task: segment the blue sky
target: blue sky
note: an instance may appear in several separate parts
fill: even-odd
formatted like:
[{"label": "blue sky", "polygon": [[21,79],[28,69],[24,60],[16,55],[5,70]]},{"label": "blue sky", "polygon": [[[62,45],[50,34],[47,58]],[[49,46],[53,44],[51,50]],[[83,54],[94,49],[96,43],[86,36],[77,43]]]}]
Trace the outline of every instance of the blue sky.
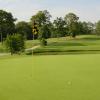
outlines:
[{"label": "blue sky", "polygon": [[51,19],[55,19],[58,15],[58,17],[64,17],[67,13],[72,12],[76,14],[80,17],[80,20],[85,21],[90,21],[95,22],[99,20],[100,20],[100,0],[0,0],[0,9],[6,10],[7,11],[12,12],[14,17],[18,18],[18,21],[29,21],[32,15],[36,14],[39,10],[43,10],[47,9],[51,14],[53,18]]}]

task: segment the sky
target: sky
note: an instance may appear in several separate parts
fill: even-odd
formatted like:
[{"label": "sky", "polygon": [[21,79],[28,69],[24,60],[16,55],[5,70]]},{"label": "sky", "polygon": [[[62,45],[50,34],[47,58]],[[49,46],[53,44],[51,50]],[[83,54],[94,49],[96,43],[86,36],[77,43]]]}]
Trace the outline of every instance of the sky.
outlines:
[{"label": "sky", "polygon": [[18,21],[29,21],[32,15],[34,15],[39,11],[44,10],[48,10],[52,16],[52,20],[53,20],[57,17],[63,17],[70,12],[72,12],[76,14],[80,19],[81,21],[85,21],[98,22],[96,21],[100,20],[100,0],[0,0],[0,9],[5,10],[12,13],[14,17],[18,19]]}]

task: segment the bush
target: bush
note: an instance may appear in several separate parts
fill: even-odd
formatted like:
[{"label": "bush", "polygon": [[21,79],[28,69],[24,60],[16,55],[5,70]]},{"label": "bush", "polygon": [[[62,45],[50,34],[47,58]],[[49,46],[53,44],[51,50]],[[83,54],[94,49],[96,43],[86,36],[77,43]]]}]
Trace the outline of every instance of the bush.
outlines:
[{"label": "bush", "polygon": [[42,38],[40,41],[42,46],[47,46],[47,42],[46,39]]},{"label": "bush", "polygon": [[5,44],[7,48],[11,53],[11,54],[23,52],[25,48],[24,47],[24,37],[23,39],[22,35],[18,34],[13,34],[15,35],[11,35],[7,36],[6,41],[5,39]]}]

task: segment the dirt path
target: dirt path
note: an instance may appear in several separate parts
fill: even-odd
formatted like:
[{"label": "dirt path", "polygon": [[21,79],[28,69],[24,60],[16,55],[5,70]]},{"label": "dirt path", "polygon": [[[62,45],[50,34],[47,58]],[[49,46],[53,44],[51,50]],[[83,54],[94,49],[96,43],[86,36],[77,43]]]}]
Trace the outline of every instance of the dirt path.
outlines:
[{"label": "dirt path", "polygon": [[34,50],[40,47],[40,45],[36,45],[38,46],[34,46],[31,48],[26,49],[26,51],[30,50]]},{"label": "dirt path", "polygon": [[4,56],[11,55],[9,53],[0,53],[0,56]]},{"label": "dirt path", "polygon": [[39,48],[40,46],[39,44],[38,46],[34,46],[30,49],[34,49],[32,50]]},{"label": "dirt path", "polygon": [[[31,47],[33,48],[25,49],[25,51],[31,50],[34,50],[40,47],[40,45],[38,45],[36,46]],[[0,53],[0,57],[10,55],[10,53]]]}]

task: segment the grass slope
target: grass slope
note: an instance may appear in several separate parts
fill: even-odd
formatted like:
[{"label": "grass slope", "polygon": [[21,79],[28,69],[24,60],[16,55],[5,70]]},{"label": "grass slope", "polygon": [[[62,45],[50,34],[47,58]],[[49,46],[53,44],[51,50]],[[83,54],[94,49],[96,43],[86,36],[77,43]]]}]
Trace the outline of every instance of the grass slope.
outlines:
[{"label": "grass slope", "polygon": [[96,55],[90,54],[86,54],[84,55],[74,55],[58,56],[34,56],[24,57],[2,58],[0,60],[0,100],[100,100],[100,77],[99,79],[100,73],[100,54]]},{"label": "grass slope", "polygon": [[[74,54],[79,53],[100,53],[100,36],[94,35],[79,35],[81,36],[77,36],[75,39],[67,37],[59,38],[52,38],[48,39],[48,45],[44,47],[40,47],[40,48],[34,50],[34,54],[48,54],[46,55],[51,54],[69,54],[76,53]],[[30,41],[26,41],[25,44],[25,48],[28,49],[34,47],[32,46],[36,46],[40,44],[39,40],[28,40]],[[0,53],[7,52],[6,48],[5,47],[3,43],[3,46],[0,42]]]},{"label": "grass slope", "polygon": [[[74,39],[70,39],[69,37],[60,38],[56,38],[48,39],[48,45],[46,47],[42,47],[38,49],[34,50],[34,54],[62,54],[77,53],[100,53],[100,37],[95,35],[80,35],[82,36],[78,36]],[[38,45],[37,41],[38,40],[34,41],[33,40],[33,44],[36,44],[37,43]]]}]

